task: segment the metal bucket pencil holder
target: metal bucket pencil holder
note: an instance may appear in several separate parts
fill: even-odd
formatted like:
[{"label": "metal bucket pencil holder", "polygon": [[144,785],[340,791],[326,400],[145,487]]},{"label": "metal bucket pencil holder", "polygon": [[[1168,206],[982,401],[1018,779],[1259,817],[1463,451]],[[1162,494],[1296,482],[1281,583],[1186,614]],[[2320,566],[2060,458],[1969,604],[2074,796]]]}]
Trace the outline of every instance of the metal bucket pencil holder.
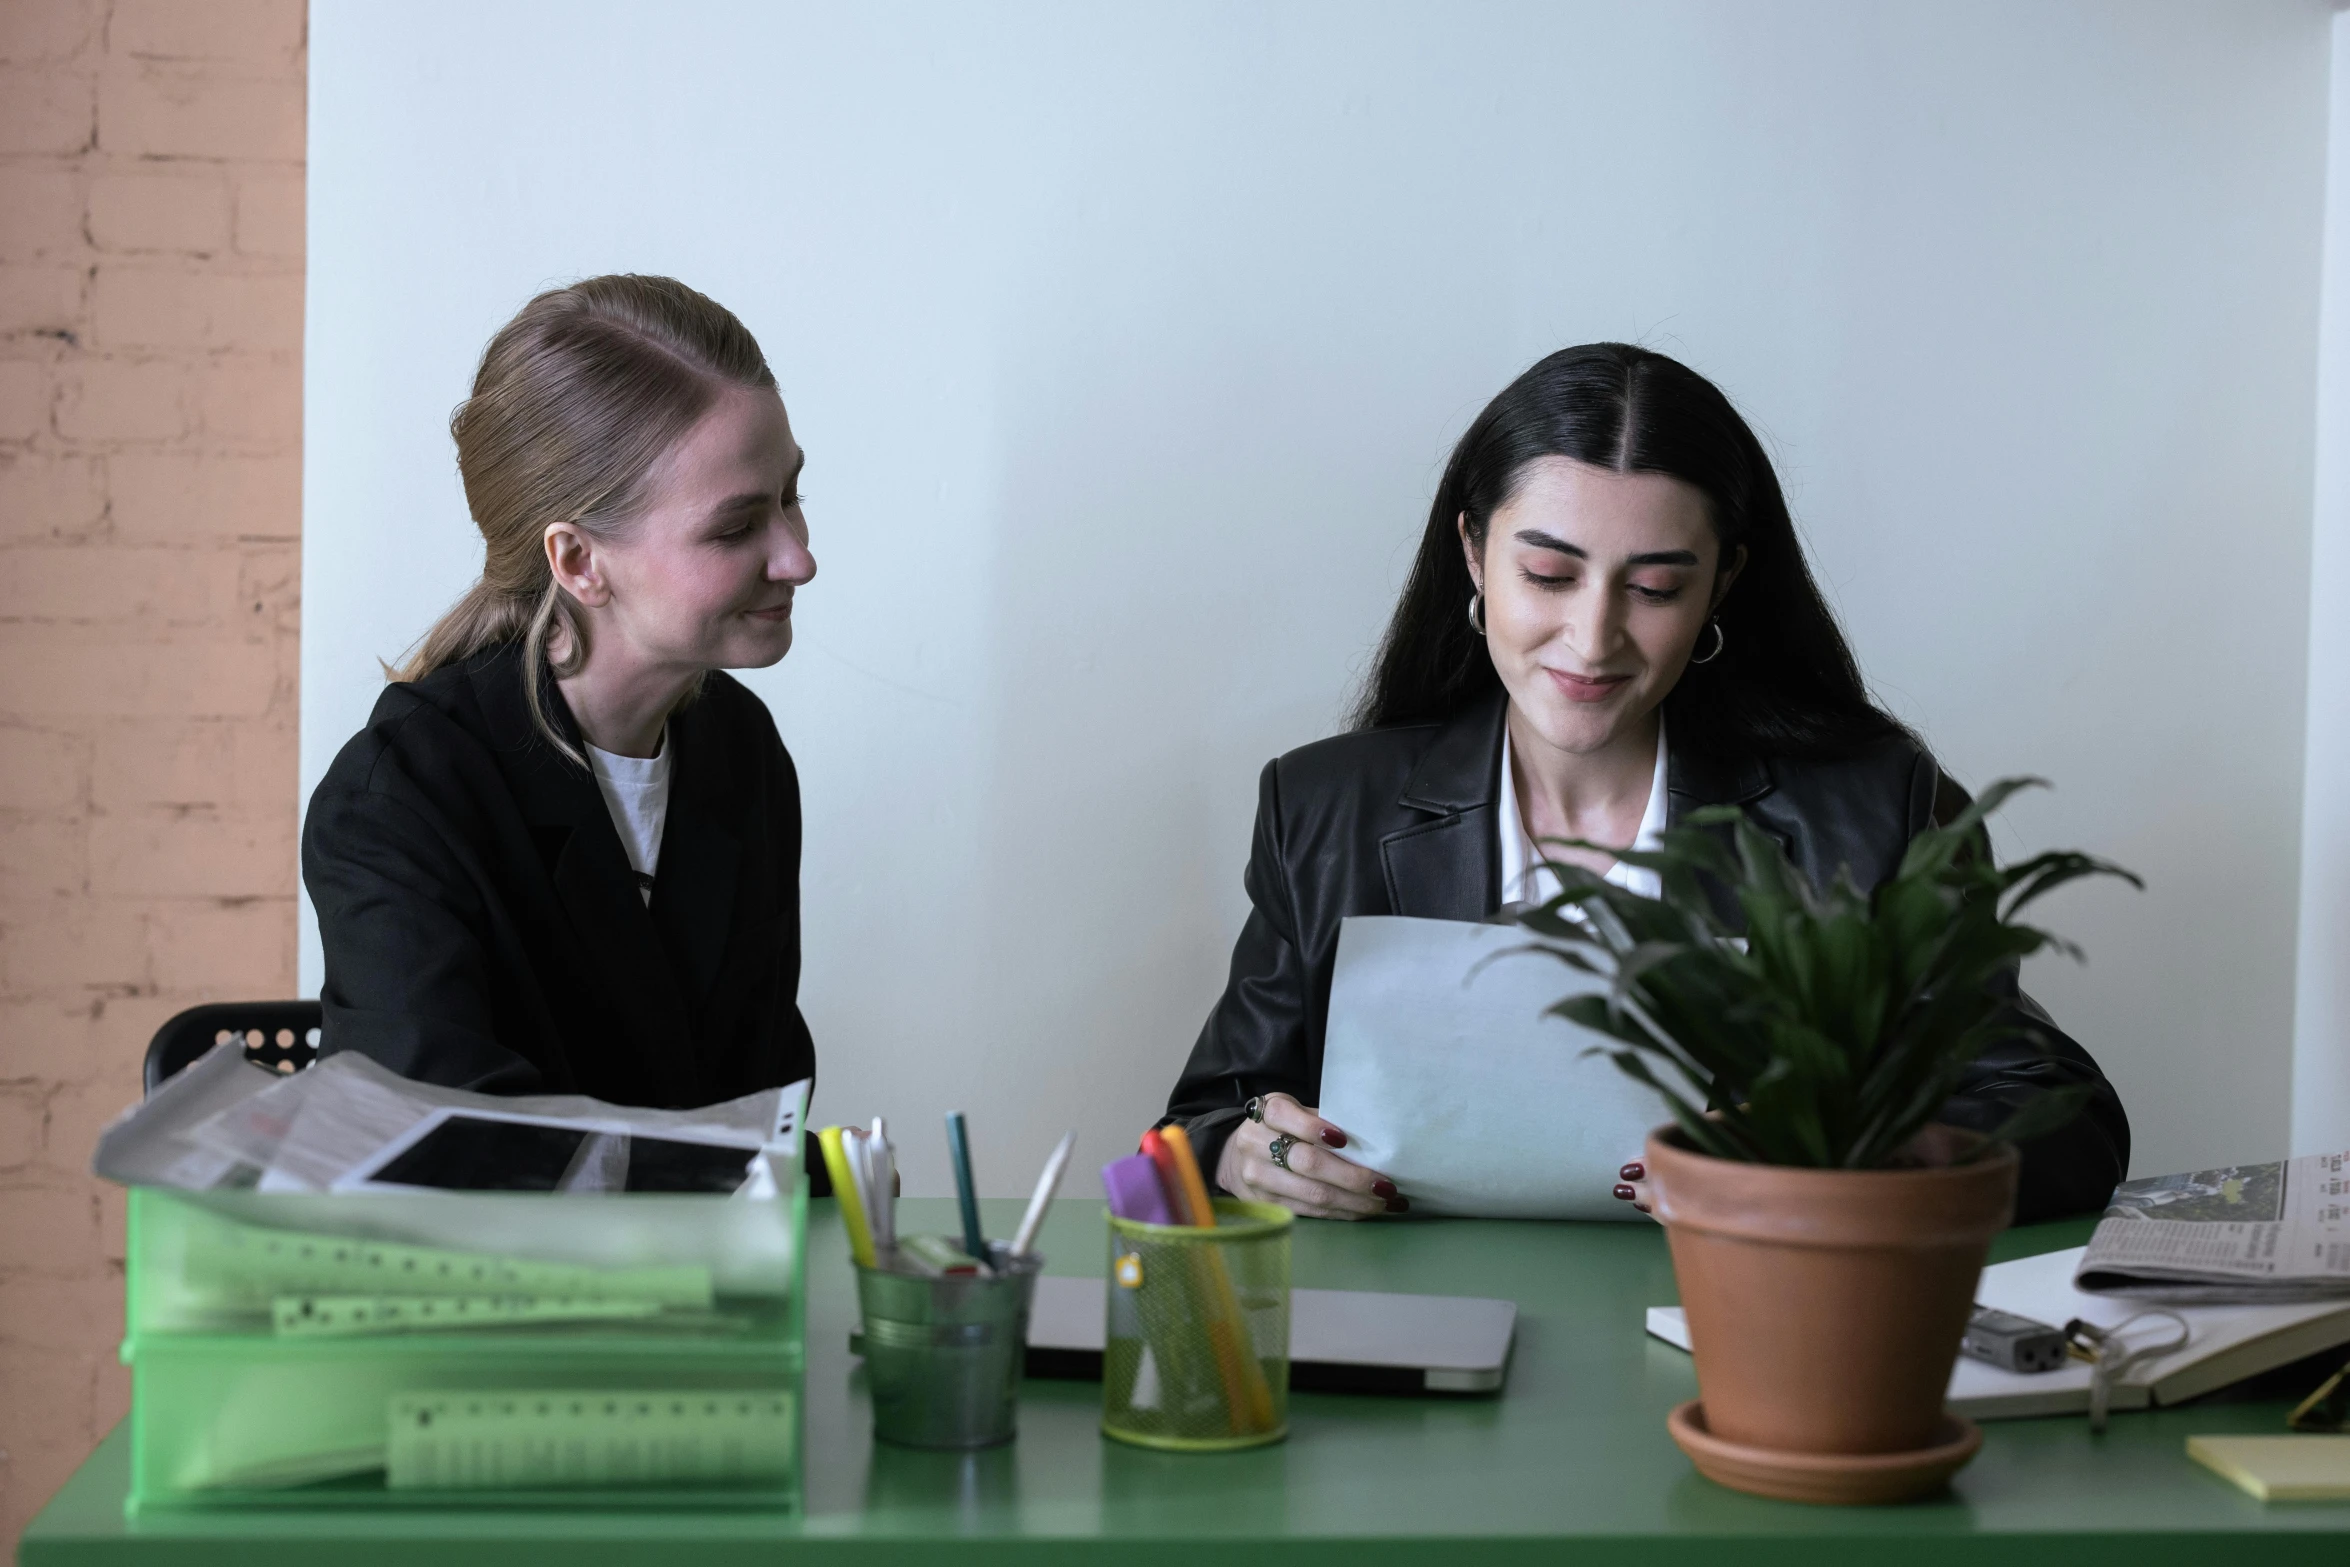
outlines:
[{"label": "metal bucket pencil holder", "polygon": [[1034,1285],[1044,1259],[1036,1254],[1014,1259],[1000,1242],[990,1248],[996,1273],[932,1276],[890,1266],[892,1253],[881,1254],[882,1267],[857,1267],[864,1358],[876,1438],[901,1446],[966,1450],[1008,1442],[1016,1435],[1016,1413]]},{"label": "metal bucket pencil holder", "polygon": [[1290,1256],[1293,1215],[1274,1205],[1218,1198],[1214,1229],[1153,1225],[1110,1216],[1110,1260],[1103,1384],[1103,1431],[1112,1438],[1139,1445],[1175,1451],[1220,1451],[1272,1443],[1287,1435],[1290,1309]]}]

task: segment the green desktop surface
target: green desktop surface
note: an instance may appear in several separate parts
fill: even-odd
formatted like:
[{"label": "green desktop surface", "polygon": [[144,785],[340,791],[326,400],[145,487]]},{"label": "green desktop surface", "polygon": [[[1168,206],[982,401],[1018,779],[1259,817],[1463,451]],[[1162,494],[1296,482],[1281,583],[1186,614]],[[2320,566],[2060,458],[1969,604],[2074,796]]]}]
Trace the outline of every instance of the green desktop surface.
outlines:
[{"label": "green desktop surface", "polygon": [[[1985,1447],[1944,1499],[1897,1508],[1824,1508],[1750,1498],[1701,1480],[1665,1434],[1666,1411],[1697,1391],[1689,1358],[1643,1334],[1644,1308],[1675,1299],[1663,1236],[1654,1226],[1461,1221],[1297,1225],[1294,1281],[1316,1287],[1504,1297],[1520,1306],[1515,1356],[1500,1397],[1452,1399],[1295,1395],[1290,1439],[1272,1448],[1188,1457],[1126,1447],[1098,1435],[1098,1383],[1026,1382],[1016,1443],[971,1455],[933,1454],[874,1445],[860,1376],[847,1350],[855,1297],[836,1212],[828,1201],[812,1209],[804,1513],[598,1511],[591,1495],[575,1510],[156,1512],[126,1521],[127,1433],[113,1432],[24,1533],[22,1567],[93,1567],[114,1563],[310,1567],[421,1561],[593,1567],[621,1563],[1108,1561],[1200,1565],[1212,1550],[1234,1564],[1418,1561],[1779,1564],[2197,1564],[2350,1560],[2350,1504],[2260,1504],[2186,1459],[2183,1442],[2194,1432],[2282,1432],[2285,1402],[2225,1402],[2119,1415],[2101,1439],[2077,1417],[1987,1423]],[[1044,1232],[1049,1273],[1101,1275],[1107,1239],[1099,1203],[1065,1199]],[[2086,1222],[2011,1232],[1996,1258],[2080,1244]],[[951,1203],[911,1199],[900,1206],[902,1230],[952,1231]],[[1019,1204],[987,1203],[992,1233],[1010,1233]]]}]

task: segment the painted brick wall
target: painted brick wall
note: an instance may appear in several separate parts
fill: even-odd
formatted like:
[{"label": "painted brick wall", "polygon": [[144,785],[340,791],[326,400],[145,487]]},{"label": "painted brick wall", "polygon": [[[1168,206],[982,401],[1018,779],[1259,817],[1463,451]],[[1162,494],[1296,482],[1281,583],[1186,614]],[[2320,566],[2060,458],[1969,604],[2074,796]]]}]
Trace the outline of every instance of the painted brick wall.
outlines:
[{"label": "painted brick wall", "polygon": [[85,1173],[97,1130],[138,1094],[142,1049],[161,1019],[194,1002],[293,994],[305,44],[303,0],[0,0],[0,1451],[0,1543],[14,1536],[127,1405],[127,1379],[113,1357],[120,1331],[123,1246],[119,1195]]}]

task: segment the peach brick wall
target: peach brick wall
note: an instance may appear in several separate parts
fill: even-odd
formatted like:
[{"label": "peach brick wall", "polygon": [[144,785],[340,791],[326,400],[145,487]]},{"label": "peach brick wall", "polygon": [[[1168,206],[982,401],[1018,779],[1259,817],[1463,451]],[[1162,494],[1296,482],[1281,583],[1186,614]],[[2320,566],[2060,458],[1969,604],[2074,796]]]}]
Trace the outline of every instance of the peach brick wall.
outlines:
[{"label": "peach brick wall", "polygon": [[196,1002],[293,994],[306,25],[303,0],[0,0],[0,1543],[15,1534],[127,1406],[127,1381],[114,1356],[121,1320],[121,1201],[85,1172],[97,1129],[138,1095],[143,1046],[163,1018]]}]

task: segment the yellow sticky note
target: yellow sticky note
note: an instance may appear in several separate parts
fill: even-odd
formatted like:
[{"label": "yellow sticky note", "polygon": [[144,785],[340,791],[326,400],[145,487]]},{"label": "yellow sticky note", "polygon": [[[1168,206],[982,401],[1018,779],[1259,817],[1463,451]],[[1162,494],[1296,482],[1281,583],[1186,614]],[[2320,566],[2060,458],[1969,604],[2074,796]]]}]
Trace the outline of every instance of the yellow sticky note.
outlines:
[{"label": "yellow sticky note", "polygon": [[2305,1434],[2257,1436],[2191,1436],[2186,1441],[2186,1454],[2262,1501],[2350,1500],[2350,1435]]}]

